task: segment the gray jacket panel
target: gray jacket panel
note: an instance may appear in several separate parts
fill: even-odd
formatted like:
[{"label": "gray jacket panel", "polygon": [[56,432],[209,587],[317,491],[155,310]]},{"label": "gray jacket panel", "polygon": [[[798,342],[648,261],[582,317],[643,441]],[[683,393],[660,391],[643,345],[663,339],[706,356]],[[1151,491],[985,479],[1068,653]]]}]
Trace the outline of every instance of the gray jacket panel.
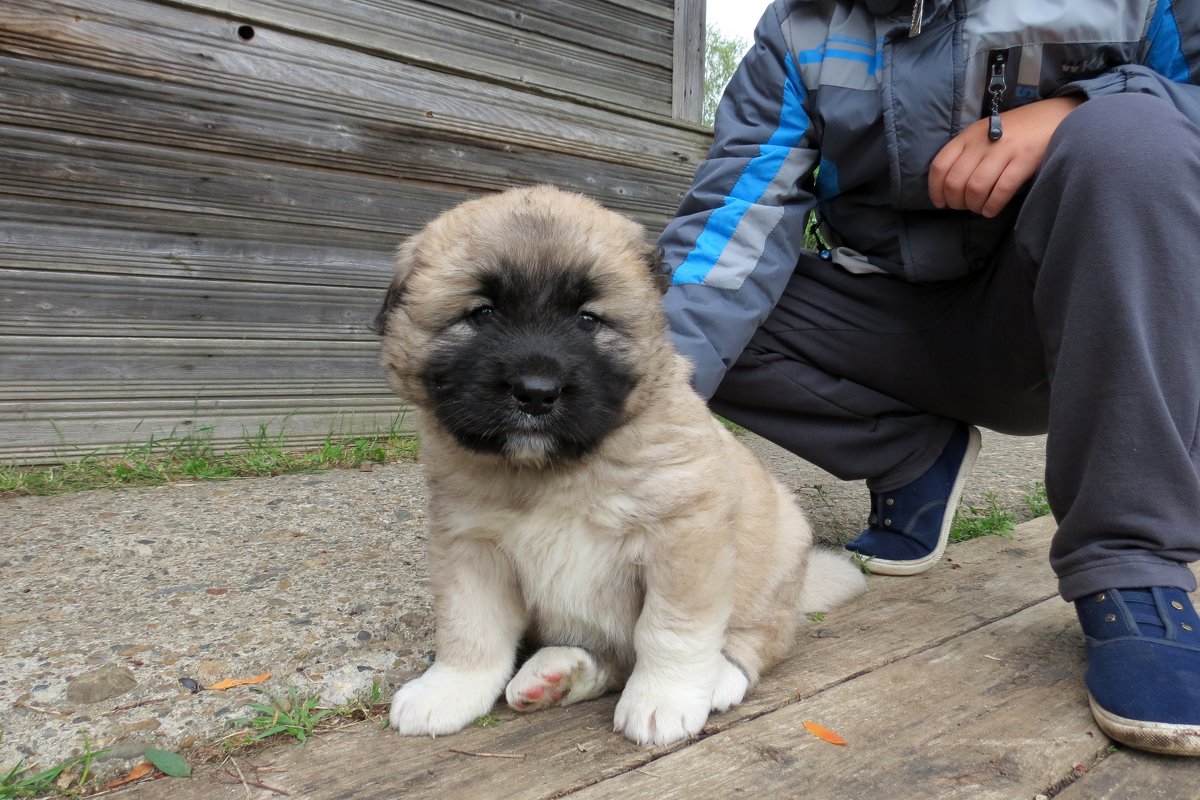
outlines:
[{"label": "gray jacket panel", "polygon": [[[708,397],[775,305],[802,250],[805,219],[815,207],[832,246],[824,257],[852,272],[884,271],[911,281],[953,280],[987,264],[1021,208],[1019,196],[996,219],[933,207],[928,195],[928,165],[943,146],[972,121],[987,116],[994,99],[1002,110],[1066,92],[1092,97],[1117,92],[1144,92],[1171,102],[1195,122],[1200,118],[1200,3],[1190,1],[948,0],[924,1],[920,33],[913,35],[911,2],[878,16],[853,0],[777,0],[758,21],[754,44],[734,76],[718,108],[712,149],[659,241],[674,281],[665,299],[675,344],[695,364],[695,387]],[[1003,75],[1003,90],[987,91],[995,74]]]}]

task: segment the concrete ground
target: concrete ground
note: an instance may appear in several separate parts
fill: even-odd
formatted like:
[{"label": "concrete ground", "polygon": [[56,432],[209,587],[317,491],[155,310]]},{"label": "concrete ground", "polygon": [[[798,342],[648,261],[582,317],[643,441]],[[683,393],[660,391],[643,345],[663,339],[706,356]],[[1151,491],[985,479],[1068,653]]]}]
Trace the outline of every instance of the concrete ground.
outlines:
[{"label": "concrete ground", "polygon": [[[301,696],[320,695],[325,704],[338,704],[381,682],[385,694],[426,667],[433,656],[433,618],[423,556],[424,492],[421,466],[403,462],[369,469],[206,483],[182,483],[149,489],[104,490],[50,497],[0,499],[0,774],[16,762],[46,767],[80,751],[85,740],[110,752],[96,767],[102,775],[119,773],[148,746],[184,752],[230,734],[246,703],[263,700],[249,687],[191,691],[227,678],[271,677],[256,687],[280,696],[295,686]],[[820,540],[837,543],[857,532],[865,515],[866,493],[861,484],[843,482],[749,434],[745,439],[773,473],[794,489]],[[964,506],[984,506],[989,492],[1020,521],[1032,516],[1023,500],[1044,470],[1044,437],[1012,438],[984,431],[984,449],[965,493]]]}]

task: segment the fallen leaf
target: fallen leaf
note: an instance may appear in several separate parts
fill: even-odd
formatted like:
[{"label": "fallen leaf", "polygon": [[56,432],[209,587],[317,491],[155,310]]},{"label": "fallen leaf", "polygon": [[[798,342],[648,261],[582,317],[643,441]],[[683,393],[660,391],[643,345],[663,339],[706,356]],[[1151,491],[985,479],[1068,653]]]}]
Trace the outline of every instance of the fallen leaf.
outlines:
[{"label": "fallen leaf", "polygon": [[804,722],[803,725],[809,732],[827,742],[837,745],[845,745],[846,741],[836,733],[821,725],[811,722]]},{"label": "fallen leaf", "polygon": [[155,767],[149,761],[145,761],[138,764],[132,768],[128,774],[121,778],[112,781],[105,785],[107,789],[112,789],[132,782],[144,777],[154,771]]},{"label": "fallen leaf", "polygon": [[267,680],[272,676],[268,672],[261,675],[246,679],[240,679],[232,678],[224,679],[204,688],[215,691],[222,691],[239,686],[261,683]]},{"label": "fallen leaf", "polygon": [[66,789],[79,777],[75,770],[71,769],[72,770],[64,770],[55,782],[55,786],[59,789]]},{"label": "fallen leaf", "polygon": [[181,778],[191,776],[191,767],[183,756],[173,752],[152,748],[147,748],[144,753],[146,757],[156,767],[165,774],[171,777]]}]

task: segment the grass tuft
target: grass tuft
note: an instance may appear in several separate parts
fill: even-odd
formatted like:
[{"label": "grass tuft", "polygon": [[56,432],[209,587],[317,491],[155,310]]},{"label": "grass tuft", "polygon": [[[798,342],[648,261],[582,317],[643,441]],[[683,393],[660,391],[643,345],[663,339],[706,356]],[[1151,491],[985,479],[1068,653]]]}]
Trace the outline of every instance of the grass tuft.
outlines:
[{"label": "grass tuft", "polygon": [[307,450],[289,449],[282,428],[278,434],[271,434],[264,423],[256,432],[244,434],[241,446],[218,453],[213,441],[213,429],[208,427],[180,436],[173,435],[152,440],[144,444],[96,451],[75,462],[47,467],[0,466],[0,497],[23,495],[48,495],[92,489],[159,485],[182,480],[218,480],[309,472],[333,468],[353,468],[416,458],[418,441],[413,436],[400,433],[398,419],[388,430],[372,435],[346,436],[331,433],[318,448]]},{"label": "grass tuft", "polygon": [[995,492],[988,492],[985,496],[987,504],[983,509],[970,506],[959,509],[952,524],[949,542],[962,542],[988,535],[1010,536],[1016,522],[1015,517],[1002,506]]},{"label": "grass tuft", "polygon": [[334,713],[333,709],[315,710],[320,698],[315,695],[304,700],[299,700],[296,688],[291,686],[287,700],[281,700],[273,695],[263,692],[269,699],[270,703],[252,703],[247,706],[257,713],[253,716],[234,719],[233,723],[246,725],[256,732],[249,735],[248,741],[255,742],[277,735],[291,736],[303,744],[322,720],[326,717]]},{"label": "grass tuft", "polygon": [[[105,751],[93,749],[85,736],[82,754],[67,759],[47,769],[34,773],[31,768],[26,769],[21,762],[0,775],[0,800],[16,800],[20,798],[32,798],[52,795],[79,796],[79,790],[90,789],[89,782],[91,767],[96,757]],[[64,773],[70,777],[64,779]]]},{"label": "grass tuft", "polygon": [[1033,517],[1039,517],[1047,515],[1051,513],[1045,485],[1043,481],[1036,481],[1028,487],[1028,491],[1022,498]]},{"label": "grass tuft", "polygon": [[851,563],[864,575],[871,575],[872,573],[868,565],[872,558],[871,556],[867,556],[859,552],[851,551],[850,556]]},{"label": "grass tuft", "polygon": [[371,685],[357,697],[353,698],[342,704],[331,709],[333,716],[343,721],[355,722],[360,721],[377,721],[382,719],[386,723],[390,704],[383,699],[383,688],[378,679],[374,679]]}]

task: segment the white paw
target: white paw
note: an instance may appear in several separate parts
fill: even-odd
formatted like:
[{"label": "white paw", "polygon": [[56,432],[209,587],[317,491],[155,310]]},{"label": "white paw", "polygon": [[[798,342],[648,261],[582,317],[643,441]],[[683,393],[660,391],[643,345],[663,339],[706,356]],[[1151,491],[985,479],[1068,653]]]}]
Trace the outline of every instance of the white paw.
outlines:
[{"label": "white paw", "polygon": [[711,707],[712,711],[723,712],[743,701],[749,686],[749,681],[745,673],[739,668],[726,659],[722,659],[722,664],[716,687],[713,693]]},{"label": "white paw", "polygon": [[708,716],[712,699],[712,685],[700,687],[671,685],[665,681],[639,677],[636,671],[627,684],[617,705],[614,720],[614,729],[638,744],[668,745],[694,736],[700,732]]},{"label": "white paw", "polygon": [[426,673],[402,686],[393,697],[389,716],[390,726],[405,735],[443,735],[459,731],[492,708],[507,675],[503,673],[462,671],[435,663]]},{"label": "white paw", "polygon": [[556,646],[541,648],[524,664],[505,689],[507,704],[516,711],[533,711],[559,704],[565,705],[598,696],[603,693],[607,682],[607,672],[599,666],[589,652],[581,648]]}]

